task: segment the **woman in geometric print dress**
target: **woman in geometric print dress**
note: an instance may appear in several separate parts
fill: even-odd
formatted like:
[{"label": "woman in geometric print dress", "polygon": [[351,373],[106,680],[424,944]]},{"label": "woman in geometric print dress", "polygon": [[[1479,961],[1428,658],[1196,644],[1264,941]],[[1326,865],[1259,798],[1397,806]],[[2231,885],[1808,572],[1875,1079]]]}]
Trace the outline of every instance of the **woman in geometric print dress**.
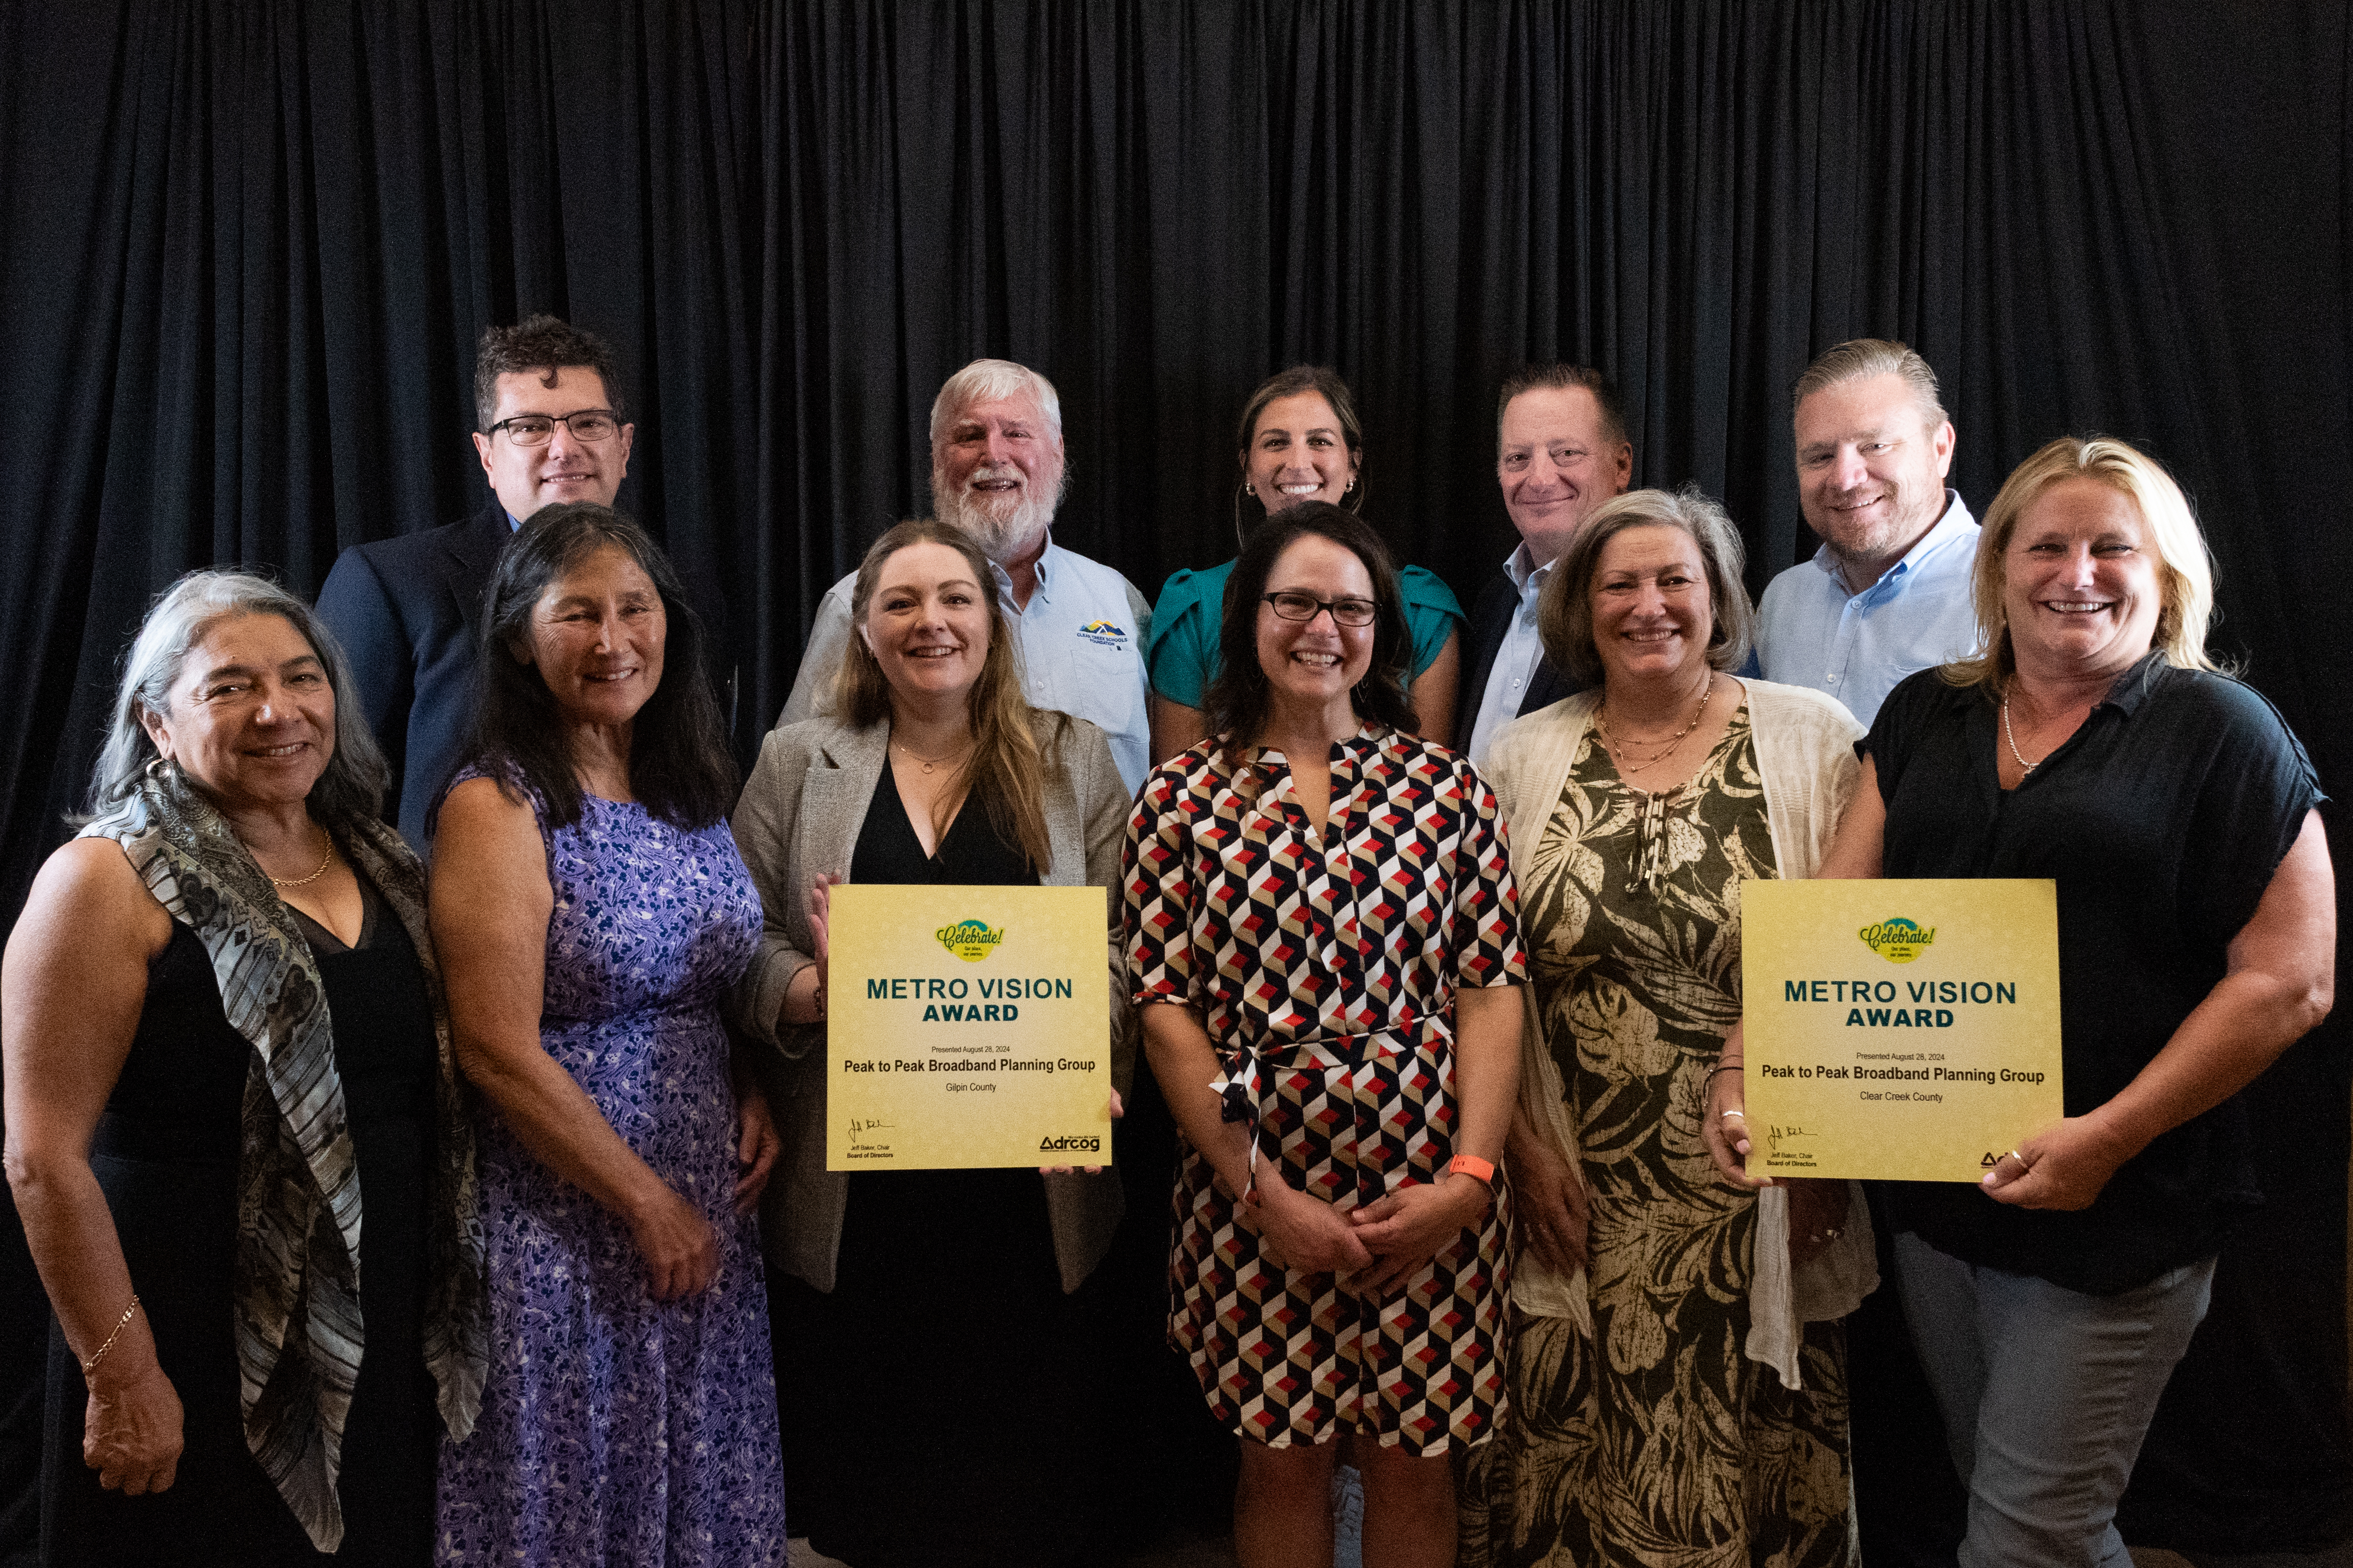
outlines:
[{"label": "woman in geometric print dress", "polygon": [[701,661],[700,630],[667,563],[642,531],[601,506],[545,508],[506,547],[488,595],[474,760],[440,806],[431,896],[459,1060],[482,1096],[480,1178],[490,1263],[491,1362],[474,1435],[442,1448],[438,1552],[444,1563],[778,1564],[785,1561],[784,1498],[765,1295],[750,1209],[776,1147],[764,1100],[734,1090],[718,1005],[757,947],[761,907],[724,818],[734,780]]},{"label": "woman in geometric print dress", "polygon": [[[1510,1413],[1497,1439],[1465,1466],[1462,1563],[1472,1565],[1842,1564],[1854,1561],[1841,1324],[1870,1280],[1868,1223],[1852,1183],[1788,1183],[1758,1194],[1718,1176],[1701,1141],[1700,1105],[1740,1005],[1740,880],[1811,872],[1853,791],[1858,726],[1840,705],[1812,691],[1729,677],[1749,641],[1737,537],[1718,508],[1695,494],[1642,490],[1614,499],[1591,517],[1548,584],[1538,615],[1548,654],[1595,688],[1518,722],[1499,737],[1490,762],[1510,834],[1540,1032],[1532,1030],[1509,1158],[1525,1228],[1514,1289]],[[1775,1252],[1802,1267],[1759,1268]]]},{"label": "woman in geometric print dress", "polygon": [[1490,1436],[1498,1410],[1507,1199],[1494,1179],[1514,1089],[1523,997],[1514,900],[1492,795],[1466,761],[1411,736],[1401,678],[1408,637],[1394,573],[1376,535],[1339,508],[1312,501],[1269,521],[1246,546],[1225,591],[1219,677],[1208,696],[1213,736],[1151,773],[1131,819],[1124,878],[1130,964],[1150,1058],[1182,1131],[1170,1339],[1187,1353],[1213,1412],[1242,1438],[1234,1535],[1245,1568],[1332,1560],[1329,1482],[1343,1438],[1365,1482],[1364,1554],[1371,1568],[1451,1563],[1456,1522],[1449,1457]]}]

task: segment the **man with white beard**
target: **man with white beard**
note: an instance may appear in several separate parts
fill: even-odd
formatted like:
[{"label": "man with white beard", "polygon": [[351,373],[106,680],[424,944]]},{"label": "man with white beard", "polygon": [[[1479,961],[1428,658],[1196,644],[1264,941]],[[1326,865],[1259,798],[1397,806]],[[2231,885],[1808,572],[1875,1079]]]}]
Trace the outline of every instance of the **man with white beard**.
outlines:
[{"label": "man with white beard", "polygon": [[[1058,394],[1046,377],[1013,362],[981,358],[947,379],[935,400],[931,417],[934,516],[973,537],[993,563],[1005,616],[1013,629],[1026,698],[1034,708],[1059,710],[1092,721],[1106,733],[1120,774],[1131,792],[1141,785],[1148,761],[1148,679],[1141,654],[1151,613],[1146,600],[1119,572],[1052,544],[1050,527],[1064,485],[1064,450]],[[850,632],[854,573],[833,585],[822,601],[779,724],[796,722],[827,709]]]}]

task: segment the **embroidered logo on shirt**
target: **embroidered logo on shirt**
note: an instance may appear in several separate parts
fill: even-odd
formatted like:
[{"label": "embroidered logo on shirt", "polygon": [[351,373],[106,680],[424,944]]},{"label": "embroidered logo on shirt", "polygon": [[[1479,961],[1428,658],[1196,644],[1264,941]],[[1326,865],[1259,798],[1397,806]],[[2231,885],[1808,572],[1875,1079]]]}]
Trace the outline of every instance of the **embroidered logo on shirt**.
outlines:
[{"label": "embroidered logo on shirt", "polygon": [[1085,639],[1104,647],[1118,647],[1125,646],[1131,636],[1124,629],[1106,620],[1099,619],[1080,628],[1077,635]]},{"label": "embroidered logo on shirt", "polygon": [[934,936],[944,947],[965,962],[977,963],[988,958],[1003,940],[1004,932],[1001,928],[992,928],[983,921],[968,919],[937,930]]},{"label": "embroidered logo on shirt", "polygon": [[1922,928],[1910,919],[1892,917],[1885,921],[1862,929],[1857,934],[1868,947],[1891,963],[1903,963],[1914,961],[1934,939],[1936,928]]}]

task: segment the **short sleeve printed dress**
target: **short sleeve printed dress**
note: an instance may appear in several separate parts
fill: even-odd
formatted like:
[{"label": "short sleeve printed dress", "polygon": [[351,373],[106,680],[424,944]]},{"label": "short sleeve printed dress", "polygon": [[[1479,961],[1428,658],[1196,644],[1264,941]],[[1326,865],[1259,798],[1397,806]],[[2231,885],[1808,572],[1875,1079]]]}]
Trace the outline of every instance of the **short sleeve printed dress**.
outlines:
[{"label": "short sleeve printed dress", "polygon": [[[1282,1180],[1341,1207],[1360,1206],[1409,1184],[1440,1180],[1454,1152],[1454,992],[1524,980],[1513,880],[1493,795],[1466,761],[1437,745],[1372,724],[1331,750],[1332,810],[1321,834],[1309,824],[1281,752],[1259,752],[1240,770],[1207,743],[1166,763],[1148,778],[1132,818],[1123,879],[1135,1000],[1197,1006],[1220,1058],[1227,1120],[1256,1119],[1256,1165],[1280,1163]],[[1326,1441],[1346,1429],[1430,1457],[1485,1440],[1500,1412],[1508,1193],[1385,1300],[1360,1295],[1344,1277],[1273,1267],[1216,1184],[1211,1164],[1180,1138],[1170,1340],[1187,1354],[1213,1412],[1241,1436],[1276,1447]]]}]

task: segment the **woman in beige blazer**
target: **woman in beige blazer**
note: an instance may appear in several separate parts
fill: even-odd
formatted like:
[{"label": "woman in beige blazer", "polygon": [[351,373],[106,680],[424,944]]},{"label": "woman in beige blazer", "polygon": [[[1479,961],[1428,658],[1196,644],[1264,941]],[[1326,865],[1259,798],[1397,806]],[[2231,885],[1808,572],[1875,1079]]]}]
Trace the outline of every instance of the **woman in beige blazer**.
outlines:
[{"label": "woman in beige blazer", "polygon": [[[763,1207],[793,1531],[861,1568],[1021,1560],[1042,1563],[1082,1561],[1100,1530],[1090,1511],[1111,1489],[1093,1470],[1108,1446],[1089,1429],[1108,1409],[1089,1276],[1109,1247],[1123,1205],[1113,1173],[826,1171],[826,903],[836,881],[1113,885],[1128,801],[1103,732],[1083,721],[1028,707],[988,561],[963,532],[924,521],[899,524],[871,549],[855,581],[853,626],[829,715],[778,728],[767,739],[733,822],[766,910],[762,951],[733,996],[737,1023],[765,1046],[760,1068],[785,1147]],[[1135,1053],[1120,945],[1105,899],[1114,1086],[1127,1088]],[[1058,1457],[1041,1466],[1037,1448],[1050,1439]]]}]

